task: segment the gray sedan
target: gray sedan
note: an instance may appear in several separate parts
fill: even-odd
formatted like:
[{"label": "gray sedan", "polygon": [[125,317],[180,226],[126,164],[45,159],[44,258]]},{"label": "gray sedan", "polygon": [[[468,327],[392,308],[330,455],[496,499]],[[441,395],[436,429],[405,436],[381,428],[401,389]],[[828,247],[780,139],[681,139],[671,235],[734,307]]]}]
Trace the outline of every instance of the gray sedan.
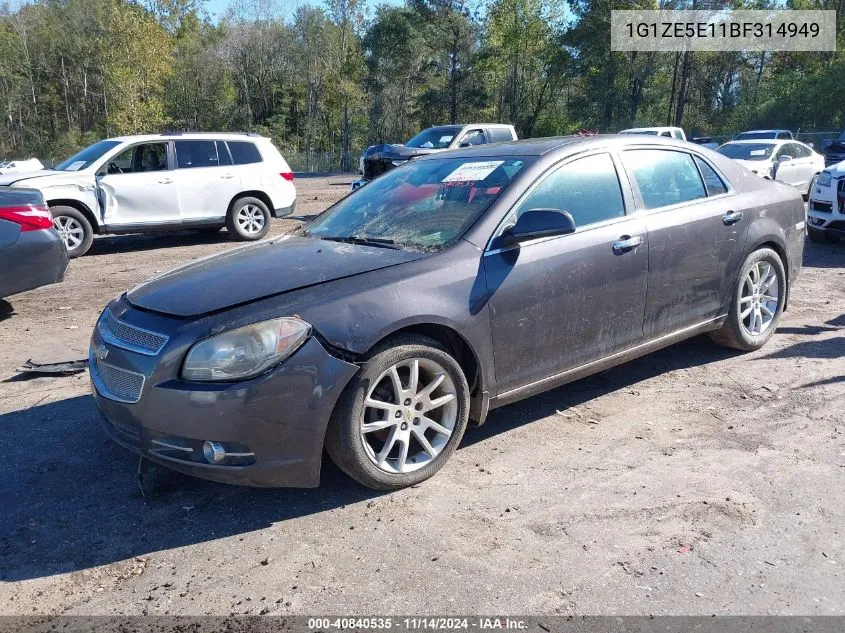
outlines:
[{"label": "gray sedan", "polygon": [[68,264],[68,255],[63,241],[54,228],[52,215],[39,191],[31,189],[20,189],[5,187],[0,190],[0,298],[6,297],[45,285],[63,280]]},{"label": "gray sedan", "polygon": [[111,302],[96,324],[90,347],[92,389],[108,435],[143,457],[199,477],[255,486],[318,486],[323,448],[340,468],[367,487],[393,489],[421,482],[439,470],[456,449],[470,420],[482,425],[491,409],[540,393],[700,333],[709,333],[715,342],[742,350],[757,350],[773,335],[800,267],[805,234],[803,200],[795,189],[760,179],[719,154],[685,142],[631,135],[543,139],[452,151],[410,161],[343,199],[293,234],[230,251],[155,277]]}]

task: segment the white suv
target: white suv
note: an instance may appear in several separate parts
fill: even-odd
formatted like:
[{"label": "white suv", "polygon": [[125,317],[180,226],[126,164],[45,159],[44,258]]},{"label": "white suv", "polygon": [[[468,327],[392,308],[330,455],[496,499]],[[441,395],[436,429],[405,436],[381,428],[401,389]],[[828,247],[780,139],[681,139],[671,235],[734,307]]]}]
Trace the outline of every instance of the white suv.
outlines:
[{"label": "white suv", "polygon": [[292,173],[287,163],[269,139],[252,134],[167,133],[158,135],[128,136],[99,141],[49,170],[0,176],[0,185],[40,189],[53,214],[55,226],[64,239],[70,257],[79,257],[90,248],[94,234],[127,233],[187,229],[217,231],[224,226],[236,237],[243,240],[255,240],[265,236],[272,217],[281,217],[294,212],[296,195]]}]

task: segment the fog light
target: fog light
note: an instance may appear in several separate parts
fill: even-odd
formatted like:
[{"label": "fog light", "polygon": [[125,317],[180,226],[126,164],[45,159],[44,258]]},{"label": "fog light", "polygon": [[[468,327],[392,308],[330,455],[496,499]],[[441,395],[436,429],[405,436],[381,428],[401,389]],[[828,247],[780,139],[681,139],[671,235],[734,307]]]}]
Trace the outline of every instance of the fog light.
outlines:
[{"label": "fog light", "polygon": [[226,458],[226,452],[223,446],[219,443],[208,441],[204,441],[203,446],[203,455],[208,462],[214,464],[221,464]]},{"label": "fog light", "polygon": [[824,223],[824,219],[818,218],[814,217],[810,218],[811,223],[815,225],[820,225]]}]

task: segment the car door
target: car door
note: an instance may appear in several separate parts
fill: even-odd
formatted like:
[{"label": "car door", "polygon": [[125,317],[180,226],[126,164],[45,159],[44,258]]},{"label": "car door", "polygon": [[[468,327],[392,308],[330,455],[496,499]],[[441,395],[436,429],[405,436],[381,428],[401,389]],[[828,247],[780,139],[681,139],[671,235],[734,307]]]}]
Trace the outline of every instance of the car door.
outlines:
[{"label": "car door", "polygon": [[178,193],[180,218],[184,226],[199,225],[221,222],[225,218],[230,202],[241,190],[241,179],[232,163],[232,158],[224,142],[211,139],[180,139],[174,141],[176,165],[173,176]]},{"label": "car door", "polygon": [[530,209],[551,208],[571,212],[578,228],[571,234],[534,240],[505,248],[497,237],[492,240],[483,257],[489,303],[498,388],[502,393],[613,354],[640,342],[646,293],[648,242],[643,219],[625,215],[632,206],[630,187],[620,181],[615,161],[609,153],[601,152],[557,164],[533,186],[502,222],[498,234],[514,223],[520,214]]},{"label": "car door", "polygon": [[103,219],[109,230],[124,230],[179,223],[179,212],[177,192],[173,184],[168,142],[148,142],[129,146],[107,160],[97,172],[97,191],[103,213]]},{"label": "car door", "polygon": [[[794,186],[799,186],[801,181],[801,168],[798,158],[792,153],[796,150],[792,143],[783,143],[777,150],[774,157],[775,171],[774,179],[780,182]],[[782,160],[786,156],[791,158],[788,160]]]},{"label": "car door", "polygon": [[796,166],[796,185],[804,190],[808,189],[811,180],[816,172],[816,163],[811,149],[801,143],[794,142],[790,144]]},{"label": "car door", "polygon": [[645,340],[650,340],[701,324],[716,317],[730,282],[730,273],[738,268],[749,220],[733,205],[737,200],[727,182],[707,160],[686,151],[660,148],[636,148],[621,152],[622,162],[634,186],[638,206],[642,209],[649,240],[648,287],[643,328]]}]

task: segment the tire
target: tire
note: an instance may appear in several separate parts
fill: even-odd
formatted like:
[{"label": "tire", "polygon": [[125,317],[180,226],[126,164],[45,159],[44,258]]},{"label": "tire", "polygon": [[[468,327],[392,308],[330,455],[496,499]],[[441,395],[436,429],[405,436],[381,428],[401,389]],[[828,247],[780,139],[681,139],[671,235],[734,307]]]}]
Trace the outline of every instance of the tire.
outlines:
[{"label": "tire", "polygon": [[807,233],[811,242],[822,244],[834,244],[839,242],[840,237],[826,231],[807,226]]},{"label": "tire", "polygon": [[270,213],[265,203],[256,198],[247,196],[239,198],[232,204],[226,218],[226,229],[239,240],[252,241],[260,239],[266,235],[270,225]]},{"label": "tire", "polygon": [[[736,283],[728,316],[724,324],[720,329],[710,333],[711,339],[719,345],[745,351],[753,351],[761,348],[771,337],[776,329],[783,310],[788,289],[784,267],[779,255],[773,249],[761,248],[751,253],[746,259]],[[772,291],[775,286],[772,277],[776,280],[776,301],[767,301],[764,297],[773,297]],[[755,288],[753,271],[756,271],[758,280],[762,277],[761,285]],[[758,315],[760,320],[759,327],[757,321],[752,321]],[[770,317],[770,321],[765,324],[765,319]],[[748,314],[743,316],[749,310]]]},{"label": "tire", "polygon": [[[469,389],[465,375],[456,360],[438,342],[423,336],[401,336],[376,349],[347,387],[336,405],[327,429],[325,447],[333,462],[348,475],[364,486],[379,490],[394,490],[417,484],[431,477],[448,461],[460,442],[466,429],[470,404]],[[390,368],[398,366],[396,374],[405,400],[395,397],[396,385]],[[411,374],[415,359],[418,370],[417,389],[411,389]],[[389,404],[392,409],[364,405],[366,400]],[[362,427],[365,423],[378,429],[365,432]],[[437,386],[426,395],[426,389],[436,382]],[[419,441],[420,434],[427,444],[427,448]],[[437,426],[428,425],[433,420]]]},{"label": "tire", "polygon": [[91,247],[93,240],[93,229],[88,219],[78,210],[72,207],[62,205],[50,206],[53,219],[54,226],[62,238],[66,246],[69,258],[76,258],[85,254]]}]

